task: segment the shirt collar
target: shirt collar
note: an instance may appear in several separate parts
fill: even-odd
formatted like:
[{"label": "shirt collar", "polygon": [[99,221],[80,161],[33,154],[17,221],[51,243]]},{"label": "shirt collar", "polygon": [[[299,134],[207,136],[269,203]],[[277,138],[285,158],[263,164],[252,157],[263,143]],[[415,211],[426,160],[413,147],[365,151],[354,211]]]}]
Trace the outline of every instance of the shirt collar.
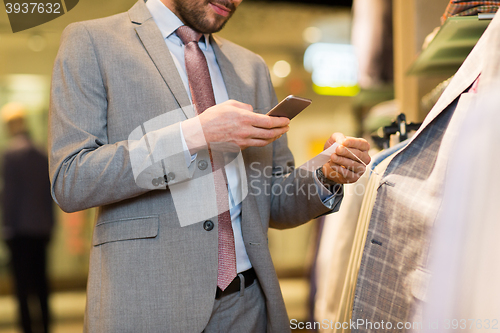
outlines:
[{"label": "shirt collar", "polygon": [[[159,0],[147,0],[146,5],[150,12],[155,22],[163,35],[164,39],[168,39],[177,44],[182,45],[182,42],[178,36],[174,33],[179,27],[184,25],[184,23],[167,7]],[[210,34],[204,34],[204,39],[203,41],[203,37],[200,41],[200,46],[206,50],[208,49],[208,45],[204,42],[209,40]]]}]

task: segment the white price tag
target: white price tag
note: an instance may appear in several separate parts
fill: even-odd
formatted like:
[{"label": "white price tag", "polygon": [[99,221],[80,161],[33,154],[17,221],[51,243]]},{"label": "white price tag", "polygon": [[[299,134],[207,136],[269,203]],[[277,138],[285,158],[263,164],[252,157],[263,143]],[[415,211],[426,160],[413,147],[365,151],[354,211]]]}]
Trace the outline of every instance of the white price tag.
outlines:
[{"label": "white price tag", "polygon": [[304,169],[308,171],[313,172],[322,166],[330,160],[330,156],[334,153],[339,144],[338,143],[334,143],[334,144],[311,159],[299,167],[299,169]]}]

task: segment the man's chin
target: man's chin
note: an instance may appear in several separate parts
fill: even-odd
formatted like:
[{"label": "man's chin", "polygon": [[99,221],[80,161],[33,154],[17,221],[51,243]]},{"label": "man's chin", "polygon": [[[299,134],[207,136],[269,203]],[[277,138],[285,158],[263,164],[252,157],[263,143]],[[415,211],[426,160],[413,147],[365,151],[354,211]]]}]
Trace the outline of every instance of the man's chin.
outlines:
[{"label": "man's chin", "polygon": [[224,21],[217,25],[218,26],[213,27],[212,31],[209,33],[215,33],[221,31],[224,27],[227,22],[227,20],[224,20]]},{"label": "man's chin", "polygon": [[216,17],[218,18],[214,18],[211,22],[206,22],[206,24],[196,26],[195,29],[204,34],[209,34],[219,32],[225,25],[228,20],[228,18],[224,18]]}]

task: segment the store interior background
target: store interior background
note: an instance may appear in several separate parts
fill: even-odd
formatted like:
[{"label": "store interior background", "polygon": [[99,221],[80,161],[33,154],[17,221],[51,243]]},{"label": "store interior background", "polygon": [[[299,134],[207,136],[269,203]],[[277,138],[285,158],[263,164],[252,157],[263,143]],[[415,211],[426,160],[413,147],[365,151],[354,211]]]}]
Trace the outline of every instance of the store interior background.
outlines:
[{"label": "store interior background", "polygon": [[[420,122],[429,110],[421,108],[420,99],[448,76],[441,75],[422,77],[409,76],[405,73],[420,51],[425,36],[440,24],[440,18],[446,7],[448,0],[393,0],[394,81],[368,90],[362,89],[357,96],[329,96],[317,94],[313,89],[311,74],[304,67],[304,54],[308,46],[315,42],[345,44],[351,44],[352,13],[349,1],[259,1],[245,0],[220,35],[261,55],[269,66],[279,101],[290,93],[312,99],[313,103],[305,112],[292,121],[289,136],[289,144],[299,166],[321,150],[324,142],[333,131],[359,137],[365,130],[363,124],[371,107],[383,101],[395,99],[400,111],[405,113],[410,121]],[[0,107],[8,102],[17,101],[27,105],[30,131],[35,142],[46,148],[50,78],[62,31],[69,23],[107,16],[128,10],[136,0],[81,0],[74,9],[55,20],[34,28],[13,34],[6,14],[0,5]],[[49,273],[53,294],[51,301],[54,316],[55,332],[81,332],[85,302],[85,289],[94,212],[90,210],[69,214],[64,213],[55,206],[57,213],[57,224],[49,252]],[[304,320],[308,318],[309,272],[314,249],[316,225],[314,221],[295,229],[283,231],[269,230],[269,244],[284,295],[290,318]],[[0,332],[15,332],[15,306],[12,296],[12,283],[8,268],[8,253],[4,244],[0,242]],[[5,128],[0,127],[0,152],[4,149],[7,139]]]}]

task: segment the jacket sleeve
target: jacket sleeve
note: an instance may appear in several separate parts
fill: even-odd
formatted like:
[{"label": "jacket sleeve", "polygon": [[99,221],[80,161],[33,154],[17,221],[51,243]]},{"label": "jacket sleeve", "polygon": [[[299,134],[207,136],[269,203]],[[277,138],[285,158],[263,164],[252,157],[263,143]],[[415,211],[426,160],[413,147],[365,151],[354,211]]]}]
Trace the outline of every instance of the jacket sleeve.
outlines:
[{"label": "jacket sleeve", "polygon": [[316,182],[313,173],[301,168],[295,168],[293,157],[287,146],[285,135],[275,142],[275,154],[273,166],[271,197],[271,212],[270,227],[278,229],[292,228],[307,222],[322,215],[333,213],[338,211],[343,197],[343,191],[340,191],[323,202],[320,197],[321,185]]},{"label": "jacket sleeve", "polygon": [[[162,181],[167,174],[170,185],[188,180],[191,174],[185,162],[179,123],[174,124],[146,133],[144,124],[132,132],[128,140],[116,142],[109,142],[107,134],[107,117],[108,99],[100,65],[91,36],[84,23],[76,23],[67,27],[62,36],[60,49],[56,58],[53,71],[49,117],[49,161],[52,197],[64,211],[71,212],[115,202],[140,195],[154,189],[165,189]],[[136,110],[123,110],[124,117]]]}]

